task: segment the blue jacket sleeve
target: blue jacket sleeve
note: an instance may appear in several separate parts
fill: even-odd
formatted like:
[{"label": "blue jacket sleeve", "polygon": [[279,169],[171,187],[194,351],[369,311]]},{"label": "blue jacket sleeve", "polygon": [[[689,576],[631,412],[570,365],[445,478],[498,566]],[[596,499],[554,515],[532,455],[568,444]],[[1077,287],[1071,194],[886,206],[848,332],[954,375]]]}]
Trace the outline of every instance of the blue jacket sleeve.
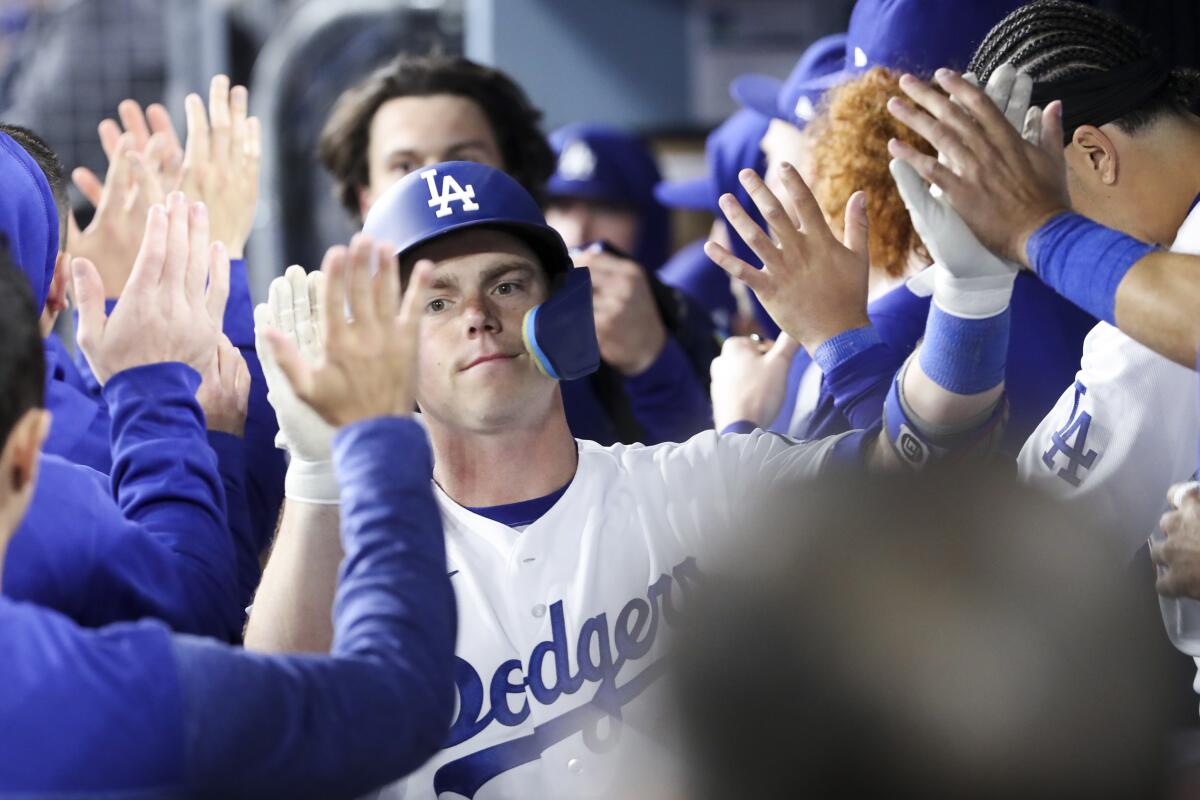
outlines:
[{"label": "blue jacket sleeve", "polygon": [[227,526],[224,492],[214,453],[208,445],[202,412],[194,396],[201,376],[183,364],[155,364],[123,371],[109,379],[103,390],[112,418],[112,492],[125,518],[141,527],[149,539],[173,554],[174,592],[173,604],[193,611],[205,634],[236,637],[238,614],[234,545]]},{"label": "blue jacket sleeve", "polygon": [[668,336],[662,351],[650,367],[640,374],[625,379],[625,385],[635,418],[645,433],[644,443],[683,442],[699,432],[712,426],[712,413],[709,401],[681,347],[675,339]]},{"label": "blue jacket sleeve", "polygon": [[207,434],[209,444],[216,456],[218,471],[223,485],[226,504],[226,516],[235,551],[238,589],[238,606],[244,608],[250,604],[261,575],[261,556],[259,543],[251,526],[246,490],[245,448],[242,438],[228,433],[210,430]]},{"label": "blue jacket sleeve", "polygon": [[239,348],[246,362],[251,378],[251,384],[243,442],[246,473],[245,489],[251,546],[261,555],[273,535],[283,499],[283,487],[286,465],[284,452],[274,446],[278,427],[274,411],[267,399],[267,386],[255,348],[253,325],[253,305],[249,289],[246,264],[241,259],[231,263],[230,294],[224,321],[224,330],[233,345]]},{"label": "blue jacket sleeve", "polygon": [[439,512],[431,490],[432,458],[423,430],[411,419],[381,418],[348,426],[334,438],[334,460],[341,487],[342,539],[345,552],[335,604],[332,658],[317,656],[278,658],[246,653],[236,658],[215,643],[183,638],[175,646],[186,720],[187,784],[215,796],[351,797],[404,776],[434,754],[446,736],[453,707],[452,657],[455,638],[454,596],[447,575]]}]

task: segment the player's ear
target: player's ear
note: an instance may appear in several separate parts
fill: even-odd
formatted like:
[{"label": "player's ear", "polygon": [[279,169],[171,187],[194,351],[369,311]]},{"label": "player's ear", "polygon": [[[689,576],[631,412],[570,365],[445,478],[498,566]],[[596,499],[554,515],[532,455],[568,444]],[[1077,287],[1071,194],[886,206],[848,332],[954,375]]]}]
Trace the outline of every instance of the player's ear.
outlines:
[{"label": "player's ear", "polygon": [[1116,183],[1118,176],[1118,153],[1112,140],[1102,129],[1088,125],[1083,125],[1076,129],[1072,137],[1071,147],[1076,149],[1087,169],[1100,183],[1110,186]]},{"label": "player's ear", "polygon": [[41,448],[49,429],[51,413],[41,408],[34,408],[25,412],[13,427],[0,450],[0,543],[4,542],[16,527],[24,513],[32,496]]}]

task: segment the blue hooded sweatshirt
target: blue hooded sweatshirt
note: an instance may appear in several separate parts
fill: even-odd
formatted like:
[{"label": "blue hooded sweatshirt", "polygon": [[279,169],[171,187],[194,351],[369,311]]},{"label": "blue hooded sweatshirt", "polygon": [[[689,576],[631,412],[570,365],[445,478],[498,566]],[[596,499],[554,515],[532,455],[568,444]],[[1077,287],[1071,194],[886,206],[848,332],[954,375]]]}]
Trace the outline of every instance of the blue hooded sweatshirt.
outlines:
[{"label": "blue hooded sweatshirt", "polygon": [[334,439],[334,460],[342,490],[342,540],[345,553],[334,608],[334,639],[330,656],[268,656],[226,647],[210,640],[175,635],[159,622],[124,623],[89,632],[50,610],[0,597],[0,633],[6,648],[0,672],[0,796],[351,798],[405,776],[434,754],[445,739],[453,707],[453,651],[457,624],[438,512],[431,488],[432,458],[422,430],[411,420],[380,418],[345,427]]}]

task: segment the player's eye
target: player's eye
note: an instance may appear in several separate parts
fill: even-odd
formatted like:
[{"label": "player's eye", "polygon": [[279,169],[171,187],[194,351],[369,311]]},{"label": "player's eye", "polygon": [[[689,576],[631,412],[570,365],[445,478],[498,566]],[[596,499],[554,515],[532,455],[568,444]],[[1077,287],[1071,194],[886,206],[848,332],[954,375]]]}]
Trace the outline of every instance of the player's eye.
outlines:
[{"label": "player's eye", "polygon": [[443,311],[447,308],[447,303],[444,299],[435,299],[429,302],[426,307],[427,312],[432,313],[439,313]]},{"label": "player's eye", "polygon": [[403,161],[393,162],[390,166],[391,171],[406,174],[410,173],[416,169],[416,165],[409,161],[405,160]]},{"label": "player's eye", "polygon": [[510,295],[519,290],[520,286],[514,282],[509,281],[498,284],[495,289],[496,293],[500,295]]}]

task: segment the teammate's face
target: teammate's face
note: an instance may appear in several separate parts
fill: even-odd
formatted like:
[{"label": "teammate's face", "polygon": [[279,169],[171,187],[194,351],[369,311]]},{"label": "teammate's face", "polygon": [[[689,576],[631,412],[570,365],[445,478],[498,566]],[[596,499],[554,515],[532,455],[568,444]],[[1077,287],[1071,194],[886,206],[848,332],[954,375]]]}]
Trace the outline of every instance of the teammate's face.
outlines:
[{"label": "teammate's face", "polygon": [[408,259],[430,259],[437,265],[425,299],[421,338],[418,397],[422,411],[435,421],[455,429],[484,432],[518,425],[552,409],[556,383],[542,375],[526,353],[522,336],[522,324],[525,313],[546,298],[548,289],[545,273],[535,254],[517,238],[497,230],[475,229],[453,234],[417,249]]},{"label": "teammate's face", "polygon": [[437,163],[456,160],[477,162],[501,169],[505,167],[495,135],[482,109],[473,101],[453,94],[394,98],[381,105],[371,121],[368,148],[368,185],[361,190],[360,203],[363,217],[377,197],[398,180],[411,172]]},{"label": "teammate's face", "polygon": [[619,206],[580,199],[562,198],[553,198],[547,206],[545,216],[548,224],[560,233],[568,247],[580,247],[601,240],[608,242],[626,253],[631,253],[635,250],[638,231],[638,219],[633,211]]},{"label": "teammate's face", "polygon": [[770,123],[760,145],[766,159],[765,184],[779,197],[785,197],[780,176],[780,170],[783,163],[790,163],[796,168],[805,182],[811,185],[815,177],[815,166],[811,157],[811,148],[805,130],[782,120],[774,119]]}]

